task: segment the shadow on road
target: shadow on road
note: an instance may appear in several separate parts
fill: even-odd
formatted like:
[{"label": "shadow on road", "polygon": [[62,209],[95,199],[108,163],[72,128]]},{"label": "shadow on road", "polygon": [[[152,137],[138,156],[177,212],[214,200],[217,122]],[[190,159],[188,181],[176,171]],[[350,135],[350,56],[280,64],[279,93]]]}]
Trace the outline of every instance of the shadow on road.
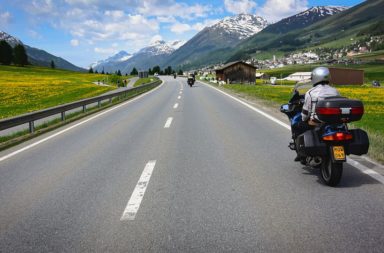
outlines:
[{"label": "shadow on road", "polygon": [[[363,185],[378,184],[380,184],[380,182],[361,172],[351,166],[347,164],[344,164],[343,174],[341,180],[340,184],[336,187],[339,188],[350,188],[359,187]],[[303,172],[304,175],[317,176],[318,178],[317,182],[325,186],[321,179],[320,170],[321,169],[317,169],[306,166],[302,167],[302,169],[306,172]]]}]

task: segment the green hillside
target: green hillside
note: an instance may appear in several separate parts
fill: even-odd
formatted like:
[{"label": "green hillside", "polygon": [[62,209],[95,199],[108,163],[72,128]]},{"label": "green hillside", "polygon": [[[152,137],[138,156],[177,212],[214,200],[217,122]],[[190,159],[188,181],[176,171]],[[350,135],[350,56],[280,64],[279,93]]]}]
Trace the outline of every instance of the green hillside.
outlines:
[{"label": "green hillside", "polygon": [[114,89],[114,87],[106,86],[99,86],[92,83],[104,79],[106,75],[83,73],[32,66],[25,67],[5,66],[0,66],[0,119],[14,116],[67,103],[86,98],[93,97]]},{"label": "green hillside", "polygon": [[369,35],[377,35],[382,29],[381,25],[384,20],[384,0],[368,0],[362,3],[342,12],[326,18],[303,29],[297,29],[284,34],[279,34],[271,32],[267,29],[253,36],[247,40],[239,44],[237,49],[227,61],[243,59],[255,54],[255,52],[262,52],[274,50],[276,51],[289,52],[310,47],[321,47],[334,41],[339,41],[338,46],[344,46],[352,37],[354,40]]}]

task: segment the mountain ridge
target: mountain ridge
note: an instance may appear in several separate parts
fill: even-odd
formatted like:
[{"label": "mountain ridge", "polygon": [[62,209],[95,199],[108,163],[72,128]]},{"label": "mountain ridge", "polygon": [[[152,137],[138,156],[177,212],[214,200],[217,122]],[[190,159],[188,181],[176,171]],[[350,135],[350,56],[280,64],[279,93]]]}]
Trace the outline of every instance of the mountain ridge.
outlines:
[{"label": "mountain ridge", "polygon": [[[178,68],[184,68],[195,65],[202,65],[198,63],[206,62],[207,64],[211,63],[212,59],[210,59],[210,52],[218,51],[227,51],[234,47],[241,41],[259,32],[268,26],[268,21],[259,16],[248,14],[240,14],[232,17],[227,17],[213,25],[205,28],[198,33],[181,47],[170,55],[169,59],[166,61],[166,65],[175,66]],[[225,54],[217,54],[219,62]]]},{"label": "mountain ridge", "polygon": [[28,60],[31,64],[41,66],[50,67],[52,59],[54,61],[56,68],[82,72],[86,71],[86,70],[75,65],[60,57],[51,54],[42,49],[35,48],[25,44],[17,38],[3,31],[0,31],[0,40],[4,40],[8,42],[12,47],[16,46],[18,44],[24,45],[28,58]]}]

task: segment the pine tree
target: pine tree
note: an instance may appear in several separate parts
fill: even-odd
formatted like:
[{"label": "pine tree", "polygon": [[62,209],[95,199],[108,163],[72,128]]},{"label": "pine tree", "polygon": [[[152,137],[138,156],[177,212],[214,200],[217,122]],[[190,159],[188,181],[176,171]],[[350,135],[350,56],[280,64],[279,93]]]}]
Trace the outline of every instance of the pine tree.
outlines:
[{"label": "pine tree", "polygon": [[93,68],[91,66],[88,72],[92,74],[93,72],[94,74]]},{"label": "pine tree", "polygon": [[0,43],[0,64],[6,65],[10,65],[12,61],[13,57],[13,52],[12,48],[5,40],[1,40]]},{"label": "pine tree", "polygon": [[23,67],[28,64],[28,57],[26,53],[26,51],[23,45],[21,44],[19,44],[15,46],[14,51],[14,63],[19,66]]},{"label": "pine tree", "polygon": [[178,75],[183,75],[183,71],[180,69],[179,68]]},{"label": "pine tree", "polygon": [[118,70],[117,73],[118,76],[121,76],[122,75],[120,70]]},{"label": "pine tree", "polygon": [[154,66],[152,70],[153,74],[158,73],[159,75],[161,71],[160,66],[155,66],[155,68]]},{"label": "pine tree", "polygon": [[131,72],[130,75],[138,75],[138,72],[136,68],[134,67]]},{"label": "pine tree", "polygon": [[55,69],[55,64],[53,60],[52,59],[50,65],[52,69]]}]

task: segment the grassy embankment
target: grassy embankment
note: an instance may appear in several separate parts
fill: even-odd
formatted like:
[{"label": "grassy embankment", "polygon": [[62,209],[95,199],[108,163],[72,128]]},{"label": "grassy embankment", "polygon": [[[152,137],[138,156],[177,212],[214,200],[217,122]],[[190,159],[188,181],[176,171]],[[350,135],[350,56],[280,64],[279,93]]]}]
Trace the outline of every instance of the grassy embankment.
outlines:
[{"label": "grassy embankment", "polygon": [[[369,156],[378,161],[384,164],[384,100],[384,88],[376,88],[365,85],[363,86],[338,86],[336,87],[343,96],[350,98],[362,100],[365,108],[365,113],[361,121],[355,122],[353,123],[353,127],[359,127],[365,129],[369,135],[371,144],[369,152]],[[224,85],[223,87],[244,95],[257,98],[264,100],[267,105],[278,108],[280,104],[286,103],[291,95],[293,86],[267,85],[248,85],[233,84],[229,85]],[[365,68],[366,80],[384,80],[384,65],[369,65]],[[297,71],[310,71],[310,66],[302,68],[298,66],[275,69],[267,72],[276,75],[287,75]]]},{"label": "grassy embankment", "polygon": [[0,119],[14,116],[63,104],[99,95],[115,88],[111,86],[98,86],[91,83],[104,79],[104,75],[83,73],[32,66],[24,67],[4,66],[0,66]]},{"label": "grassy embankment", "polygon": [[153,77],[149,77],[147,78],[140,78],[135,82],[136,83],[132,86],[135,87],[149,83],[153,82],[154,81],[158,79]]}]

